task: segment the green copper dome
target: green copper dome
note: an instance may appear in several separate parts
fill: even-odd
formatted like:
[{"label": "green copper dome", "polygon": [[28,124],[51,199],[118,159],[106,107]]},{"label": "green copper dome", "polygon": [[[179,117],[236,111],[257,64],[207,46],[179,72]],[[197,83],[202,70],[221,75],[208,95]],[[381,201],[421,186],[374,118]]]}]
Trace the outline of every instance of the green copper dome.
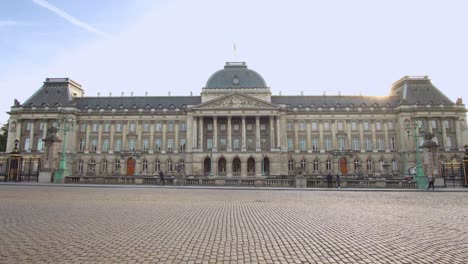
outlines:
[{"label": "green copper dome", "polygon": [[246,62],[227,62],[223,69],[216,72],[209,78],[206,84],[206,88],[268,88],[262,76],[256,72],[247,68]]}]

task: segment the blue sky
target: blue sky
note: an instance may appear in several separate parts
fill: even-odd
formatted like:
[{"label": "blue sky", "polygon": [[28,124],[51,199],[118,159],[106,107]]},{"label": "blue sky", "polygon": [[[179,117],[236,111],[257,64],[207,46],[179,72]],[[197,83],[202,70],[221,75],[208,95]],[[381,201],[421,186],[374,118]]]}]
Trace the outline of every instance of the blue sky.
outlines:
[{"label": "blue sky", "polygon": [[[22,103],[39,88],[46,77],[68,77],[81,84],[87,96],[114,94],[155,95],[180,95],[199,94],[211,74],[222,68],[226,61],[246,61],[249,67],[262,74],[274,94],[299,95],[302,91],[308,95],[337,95],[387,95],[393,82],[406,75],[429,75],[435,85],[454,102],[458,96],[468,100],[467,88],[463,78],[467,75],[468,49],[468,38],[466,33],[468,1],[401,0],[387,1],[356,0],[304,1],[281,1],[241,0],[235,1],[201,0],[196,1],[180,0],[98,0],[0,0],[0,90],[9,92],[0,98],[0,124],[8,120],[7,113],[16,97]],[[237,47],[237,57],[232,56],[234,42]]]}]

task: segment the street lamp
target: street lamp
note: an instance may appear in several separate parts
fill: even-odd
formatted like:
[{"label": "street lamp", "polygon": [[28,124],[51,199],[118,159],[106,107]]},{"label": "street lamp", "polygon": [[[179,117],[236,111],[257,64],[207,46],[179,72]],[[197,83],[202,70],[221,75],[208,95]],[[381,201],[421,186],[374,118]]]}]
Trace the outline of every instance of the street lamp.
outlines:
[{"label": "street lamp", "polygon": [[54,175],[54,183],[63,183],[63,180],[66,175],[66,169],[67,159],[65,151],[66,148],[67,132],[72,131],[74,127],[75,123],[74,119],[71,117],[64,115],[62,119],[59,123],[58,126],[59,126],[59,130],[62,130],[63,134],[62,148],[61,157],[59,164],[59,168],[57,170]]},{"label": "street lamp", "polygon": [[408,138],[413,137],[414,139],[415,146],[416,150],[416,180],[417,188],[421,189],[425,189],[427,186],[427,179],[425,178],[422,164],[420,154],[418,140],[422,131],[424,130],[423,126],[419,126],[417,122],[413,122],[411,125],[407,123],[406,129],[408,136]]}]

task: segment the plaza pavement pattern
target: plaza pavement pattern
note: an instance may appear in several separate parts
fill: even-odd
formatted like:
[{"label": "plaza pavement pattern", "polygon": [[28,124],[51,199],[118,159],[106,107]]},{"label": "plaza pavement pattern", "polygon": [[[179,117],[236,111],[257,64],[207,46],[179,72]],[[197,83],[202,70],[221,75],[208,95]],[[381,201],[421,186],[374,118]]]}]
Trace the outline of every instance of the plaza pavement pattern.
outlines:
[{"label": "plaza pavement pattern", "polygon": [[102,188],[27,186],[0,186],[0,263],[364,263],[443,263],[452,264],[468,262],[468,192],[355,192],[333,191],[261,190],[180,189],[167,187],[157,188]]}]

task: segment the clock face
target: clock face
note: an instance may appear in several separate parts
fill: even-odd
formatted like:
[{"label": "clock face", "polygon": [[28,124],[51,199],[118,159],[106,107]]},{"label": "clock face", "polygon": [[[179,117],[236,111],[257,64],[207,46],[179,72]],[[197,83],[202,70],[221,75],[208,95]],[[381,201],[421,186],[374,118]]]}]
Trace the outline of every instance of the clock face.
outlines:
[{"label": "clock face", "polygon": [[233,78],[232,83],[237,86],[238,84],[239,86],[240,81],[237,76]]}]

